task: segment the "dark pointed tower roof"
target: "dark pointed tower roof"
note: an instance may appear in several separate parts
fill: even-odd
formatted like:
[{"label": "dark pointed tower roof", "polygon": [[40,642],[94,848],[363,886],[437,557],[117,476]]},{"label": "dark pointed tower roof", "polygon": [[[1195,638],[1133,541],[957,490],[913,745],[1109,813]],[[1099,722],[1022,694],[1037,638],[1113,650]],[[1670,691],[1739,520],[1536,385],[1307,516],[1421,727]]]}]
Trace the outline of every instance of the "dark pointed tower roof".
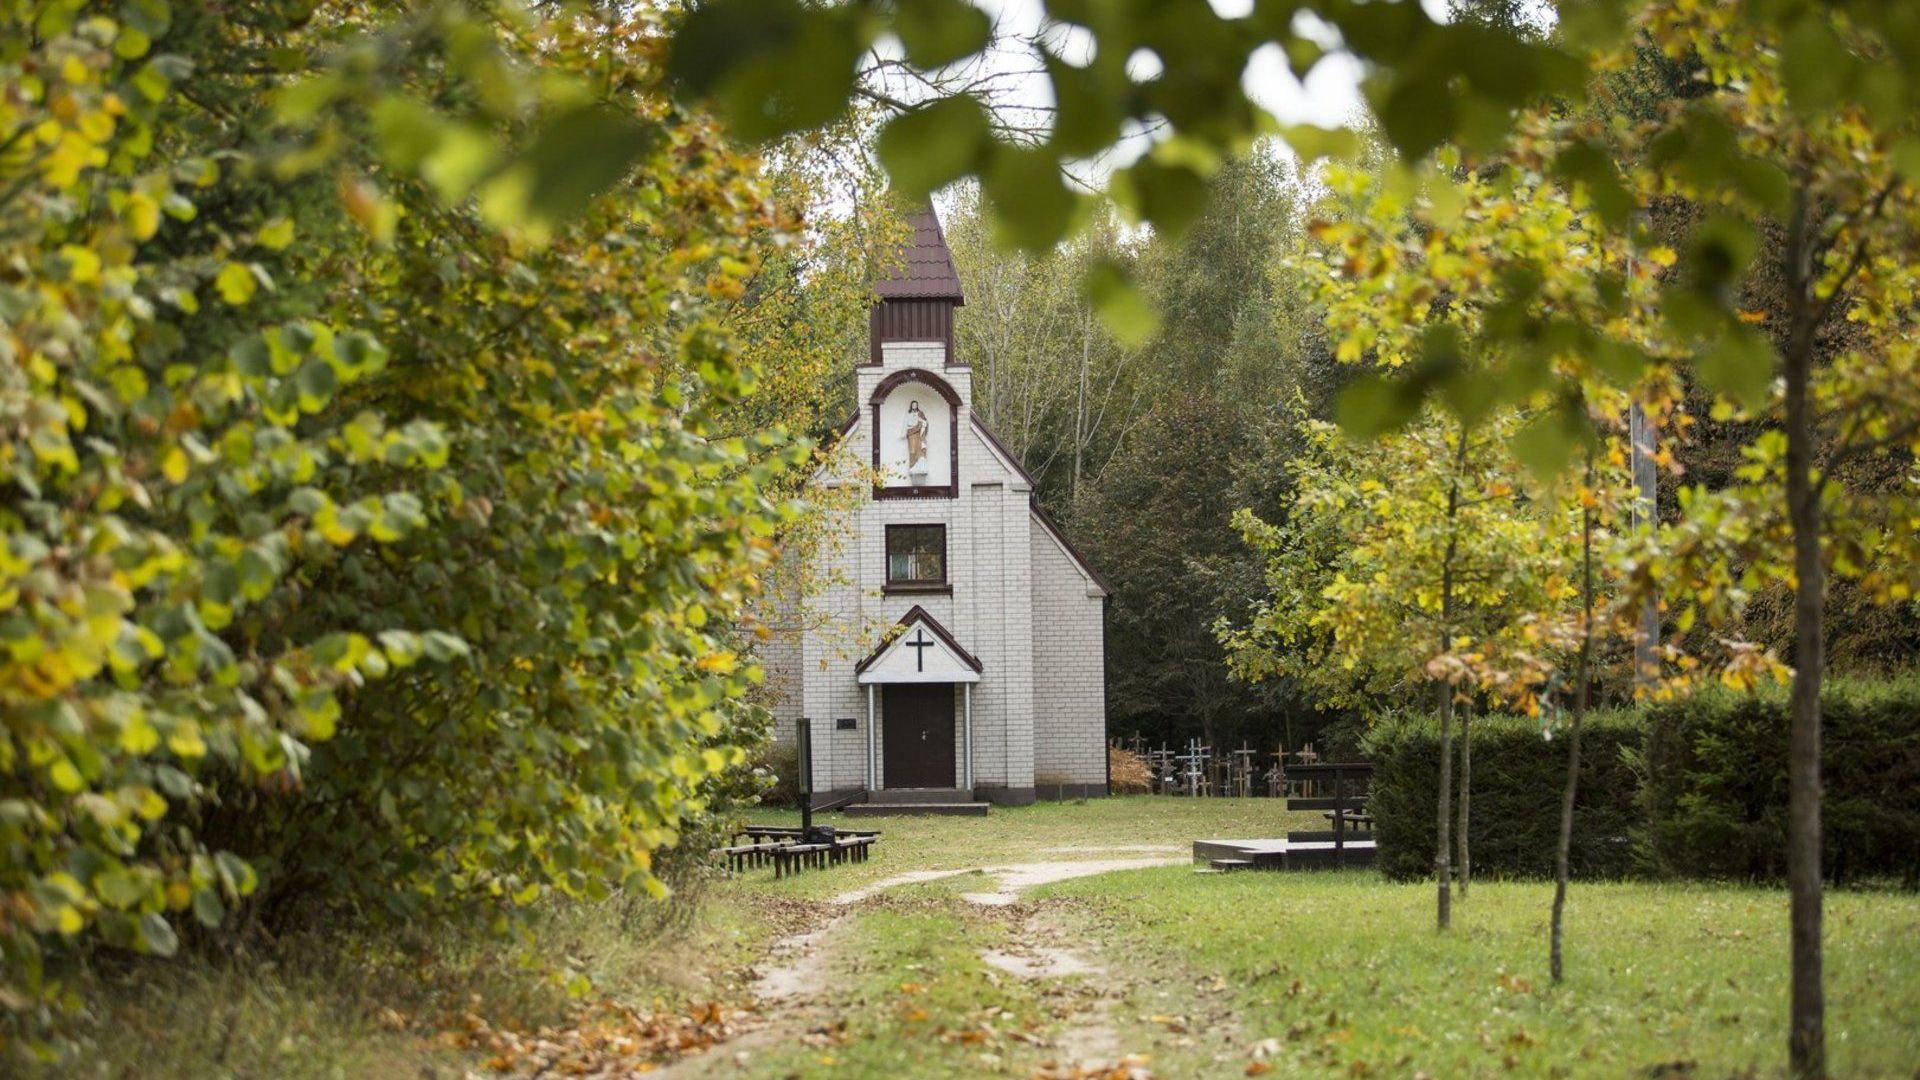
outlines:
[{"label": "dark pointed tower roof", "polygon": [[936,213],[928,206],[906,215],[913,236],[886,275],[874,283],[875,302],[870,309],[870,332],[869,367],[882,365],[884,343],[938,341],[945,345],[944,364],[955,363],[953,324],[955,310],[965,302],[961,284]]},{"label": "dark pointed tower roof", "polygon": [[912,239],[904,251],[901,263],[891,268],[889,274],[875,283],[875,294],[881,300],[945,300],[957,306],[965,305],[963,290],[936,213],[929,207],[910,212],[906,219],[912,230]]}]

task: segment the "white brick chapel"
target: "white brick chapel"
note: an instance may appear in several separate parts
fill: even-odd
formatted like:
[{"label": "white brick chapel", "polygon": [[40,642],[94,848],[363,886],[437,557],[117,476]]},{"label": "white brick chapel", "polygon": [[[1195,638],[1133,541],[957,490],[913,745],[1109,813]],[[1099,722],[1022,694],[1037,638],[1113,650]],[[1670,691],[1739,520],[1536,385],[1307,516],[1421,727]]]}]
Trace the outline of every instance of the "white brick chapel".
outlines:
[{"label": "white brick chapel", "polygon": [[[971,372],[954,354],[952,325],[965,299],[936,215],[925,210],[910,216],[914,237],[902,270],[876,284],[869,353],[857,371],[858,406],[814,483],[861,489],[827,573],[813,575],[825,584],[806,602],[825,618],[795,621],[778,631],[765,654],[779,738],[790,745],[803,718],[813,742],[812,783],[817,803],[865,789],[874,801],[1023,803],[1106,793],[1104,618],[1108,586],[1034,501],[1032,477],[974,413]],[[798,628],[822,623],[857,629],[835,633]]]}]

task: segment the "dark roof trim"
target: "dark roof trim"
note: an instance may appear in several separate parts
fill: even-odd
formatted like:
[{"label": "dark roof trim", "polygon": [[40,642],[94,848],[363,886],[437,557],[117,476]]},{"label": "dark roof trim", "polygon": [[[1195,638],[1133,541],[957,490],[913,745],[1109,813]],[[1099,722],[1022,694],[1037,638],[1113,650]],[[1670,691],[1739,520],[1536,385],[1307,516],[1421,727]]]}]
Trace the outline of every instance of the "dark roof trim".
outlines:
[{"label": "dark roof trim", "polygon": [[972,428],[1008,463],[1013,467],[1019,477],[1032,486],[1037,482],[1025,467],[1018,455],[1014,454],[980,419],[977,412],[969,410],[969,416]]},{"label": "dark roof trim", "polygon": [[1030,495],[1030,509],[1033,516],[1052,536],[1068,555],[1071,561],[1105,594],[1110,596],[1114,591],[1112,586],[1086,559],[1068,538],[1060,526],[1041,507],[1036,498]]},{"label": "dark roof trim", "polygon": [[[1066,552],[1073,563],[1106,594],[1111,595],[1114,591],[1112,585],[1091,565],[1080,551],[1068,538],[1057,522],[1041,508],[1035,495],[1029,492],[1030,509],[1035,519],[1047,530]],[[1004,460],[1013,466],[1019,476],[1032,488],[1037,488],[1037,482],[1021,461],[991,430],[975,412],[969,412],[972,427]]]},{"label": "dark roof trim", "polygon": [[[914,605],[895,625],[902,633],[917,620],[933,632],[935,636],[976,672],[984,671],[982,662],[961,646],[951,633],[920,605]],[[882,656],[900,635],[891,634],[884,637],[878,645],[855,669],[855,675],[863,673]]]}]

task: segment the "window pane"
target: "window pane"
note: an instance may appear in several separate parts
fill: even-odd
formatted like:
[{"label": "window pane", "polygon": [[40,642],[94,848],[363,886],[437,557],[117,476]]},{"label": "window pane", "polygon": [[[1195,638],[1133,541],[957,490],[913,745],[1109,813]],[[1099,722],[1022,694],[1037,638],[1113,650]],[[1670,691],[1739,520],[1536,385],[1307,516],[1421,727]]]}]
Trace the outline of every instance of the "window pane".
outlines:
[{"label": "window pane", "polygon": [[888,552],[887,577],[890,582],[945,581],[945,558],[944,525],[925,526],[894,526],[887,529]]}]

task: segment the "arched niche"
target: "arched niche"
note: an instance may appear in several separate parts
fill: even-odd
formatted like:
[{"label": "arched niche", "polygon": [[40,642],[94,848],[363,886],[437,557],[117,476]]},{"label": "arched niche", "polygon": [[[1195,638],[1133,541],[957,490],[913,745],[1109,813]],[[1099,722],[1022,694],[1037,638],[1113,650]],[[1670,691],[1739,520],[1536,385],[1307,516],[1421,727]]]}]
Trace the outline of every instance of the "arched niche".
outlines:
[{"label": "arched niche", "polygon": [[877,476],[875,497],[899,497],[958,496],[958,440],[959,396],[947,382],[932,372],[912,367],[895,373],[878,384],[870,400],[872,463]]}]

